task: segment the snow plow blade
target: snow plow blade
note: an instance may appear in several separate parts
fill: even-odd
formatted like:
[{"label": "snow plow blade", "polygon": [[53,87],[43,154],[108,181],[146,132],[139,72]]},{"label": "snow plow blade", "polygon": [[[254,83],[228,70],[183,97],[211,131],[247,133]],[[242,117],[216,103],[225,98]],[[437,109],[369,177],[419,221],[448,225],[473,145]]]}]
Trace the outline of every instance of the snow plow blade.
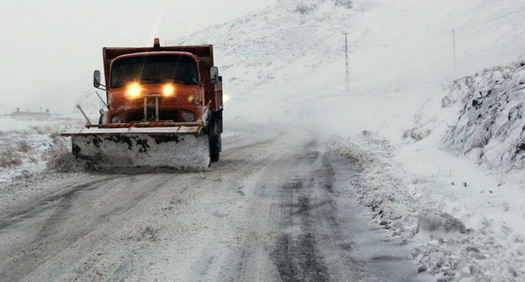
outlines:
[{"label": "snow plow blade", "polygon": [[61,136],[72,136],[72,153],[78,158],[90,160],[97,167],[107,168],[120,167],[166,167],[180,169],[203,169],[208,167],[210,163],[209,144],[208,135],[204,126],[197,126],[193,127],[140,127],[118,128],[83,128],[77,131],[62,132]]}]

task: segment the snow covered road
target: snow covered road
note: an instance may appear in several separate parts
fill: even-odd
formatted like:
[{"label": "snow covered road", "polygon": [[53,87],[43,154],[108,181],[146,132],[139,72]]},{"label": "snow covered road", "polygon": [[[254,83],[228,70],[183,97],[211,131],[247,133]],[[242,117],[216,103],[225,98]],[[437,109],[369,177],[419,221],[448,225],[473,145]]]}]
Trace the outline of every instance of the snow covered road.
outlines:
[{"label": "snow covered road", "polygon": [[380,233],[360,215],[367,211],[347,197],[355,169],[354,164],[330,151],[314,134],[296,130],[291,132],[279,127],[245,126],[224,138],[224,151],[220,161],[204,172],[183,173],[163,172],[138,174],[112,173],[97,174],[79,173],[38,184],[49,188],[1,211],[0,224],[0,281],[91,281],[95,280],[168,281],[338,281],[415,280],[417,266],[406,259],[408,250]]}]

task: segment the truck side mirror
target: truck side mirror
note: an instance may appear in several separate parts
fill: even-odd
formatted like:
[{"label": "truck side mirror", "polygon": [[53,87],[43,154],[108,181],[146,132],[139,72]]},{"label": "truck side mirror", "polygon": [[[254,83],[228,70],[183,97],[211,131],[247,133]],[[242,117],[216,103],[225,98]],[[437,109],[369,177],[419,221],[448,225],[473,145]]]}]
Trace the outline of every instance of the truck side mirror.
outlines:
[{"label": "truck side mirror", "polygon": [[94,72],[93,85],[96,88],[100,88],[101,84],[101,75],[99,70],[95,70]]},{"label": "truck side mirror", "polygon": [[213,65],[210,69],[210,80],[212,83],[216,83],[219,82],[219,76],[218,67],[214,66]]}]

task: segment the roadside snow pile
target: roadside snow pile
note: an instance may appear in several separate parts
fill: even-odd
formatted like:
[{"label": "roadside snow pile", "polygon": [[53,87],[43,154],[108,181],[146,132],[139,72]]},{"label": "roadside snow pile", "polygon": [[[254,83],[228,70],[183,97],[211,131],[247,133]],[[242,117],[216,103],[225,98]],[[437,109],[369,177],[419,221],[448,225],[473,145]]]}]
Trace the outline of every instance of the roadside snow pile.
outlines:
[{"label": "roadside snow pile", "polygon": [[0,119],[0,190],[10,185],[13,179],[23,178],[27,178],[44,170],[48,161],[58,154],[67,151],[69,147],[68,140],[59,136],[59,132],[63,129],[65,123],[76,122],[69,119],[46,116],[2,116]]},{"label": "roadside snow pile", "polygon": [[448,214],[434,210],[429,209],[421,211],[418,217],[418,227],[417,231],[422,230],[430,232],[443,232],[447,233],[452,232],[466,233],[466,228],[463,222],[456,218]]},{"label": "roadside snow pile", "polygon": [[443,105],[447,106],[459,102],[464,104],[458,120],[446,133],[445,142],[452,147],[459,150],[463,153],[476,158],[483,164],[487,164],[491,168],[501,167],[505,169],[523,169],[525,165],[525,120],[523,119],[525,102],[525,61],[517,65],[489,69],[470,77],[455,81],[451,88],[451,94],[443,99]]},{"label": "roadside snow pile", "polygon": [[69,173],[90,171],[94,171],[95,169],[93,166],[92,162],[76,158],[70,151],[60,150],[47,162],[46,167],[48,171],[60,172]]},{"label": "roadside snow pile", "polygon": [[393,166],[385,162],[385,159],[390,157],[393,152],[393,148],[386,141],[380,140],[370,137],[369,132],[365,132],[359,146],[354,139],[348,139],[344,142],[335,142],[335,146],[340,154],[349,159],[355,162],[358,167],[358,173],[353,183],[358,188],[355,195],[361,204],[370,208],[375,215],[375,219],[377,223],[392,231],[392,236],[399,236],[404,239],[412,238],[417,232],[418,222],[417,224],[419,205],[419,201],[420,195],[414,190],[415,186],[408,181],[409,177],[398,167]]},{"label": "roadside snow pile", "polygon": [[[395,146],[365,130],[361,136],[343,141],[334,141],[334,145],[342,155],[355,162],[359,168],[354,182],[355,196],[361,204],[370,208],[374,215],[374,221],[391,232],[392,236],[399,238],[412,249],[412,258],[418,261],[418,272],[431,274],[441,281],[519,281],[525,277],[525,271],[522,267],[525,263],[525,237],[509,223],[513,221],[509,212],[500,215],[500,196],[496,190],[485,193],[486,187],[473,182],[474,188],[465,182],[449,182],[451,177],[460,177],[453,174],[423,175],[407,170],[404,162],[399,162],[399,155],[403,153],[403,148]],[[415,158],[411,158],[422,167],[426,164]],[[471,201],[477,208],[472,208]],[[494,217],[489,216],[490,211]]]}]

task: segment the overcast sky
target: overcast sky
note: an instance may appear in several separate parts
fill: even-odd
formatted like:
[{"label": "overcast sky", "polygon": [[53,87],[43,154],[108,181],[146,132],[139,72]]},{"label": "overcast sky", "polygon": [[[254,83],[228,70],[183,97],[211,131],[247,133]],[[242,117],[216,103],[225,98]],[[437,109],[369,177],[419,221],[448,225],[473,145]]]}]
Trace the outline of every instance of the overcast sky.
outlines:
[{"label": "overcast sky", "polygon": [[2,41],[0,45],[1,62],[0,71],[0,113],[9,113],[17,107],[34,110],[42,108],[50,108],[56,113],[65,102],[74,102],[83,91],[90,89],[93,70],[102,68],[101,48],[105,46],[150,46],[154,37],[160,37],[162,43],[181,37],[215,24],[231,20],[274,4],[277,0],[228,0],[224,1],[210,0],[164,0],[160,1],[146,0],[94,0],[86,1],[64,0],[0,0],[0,37]]}]

